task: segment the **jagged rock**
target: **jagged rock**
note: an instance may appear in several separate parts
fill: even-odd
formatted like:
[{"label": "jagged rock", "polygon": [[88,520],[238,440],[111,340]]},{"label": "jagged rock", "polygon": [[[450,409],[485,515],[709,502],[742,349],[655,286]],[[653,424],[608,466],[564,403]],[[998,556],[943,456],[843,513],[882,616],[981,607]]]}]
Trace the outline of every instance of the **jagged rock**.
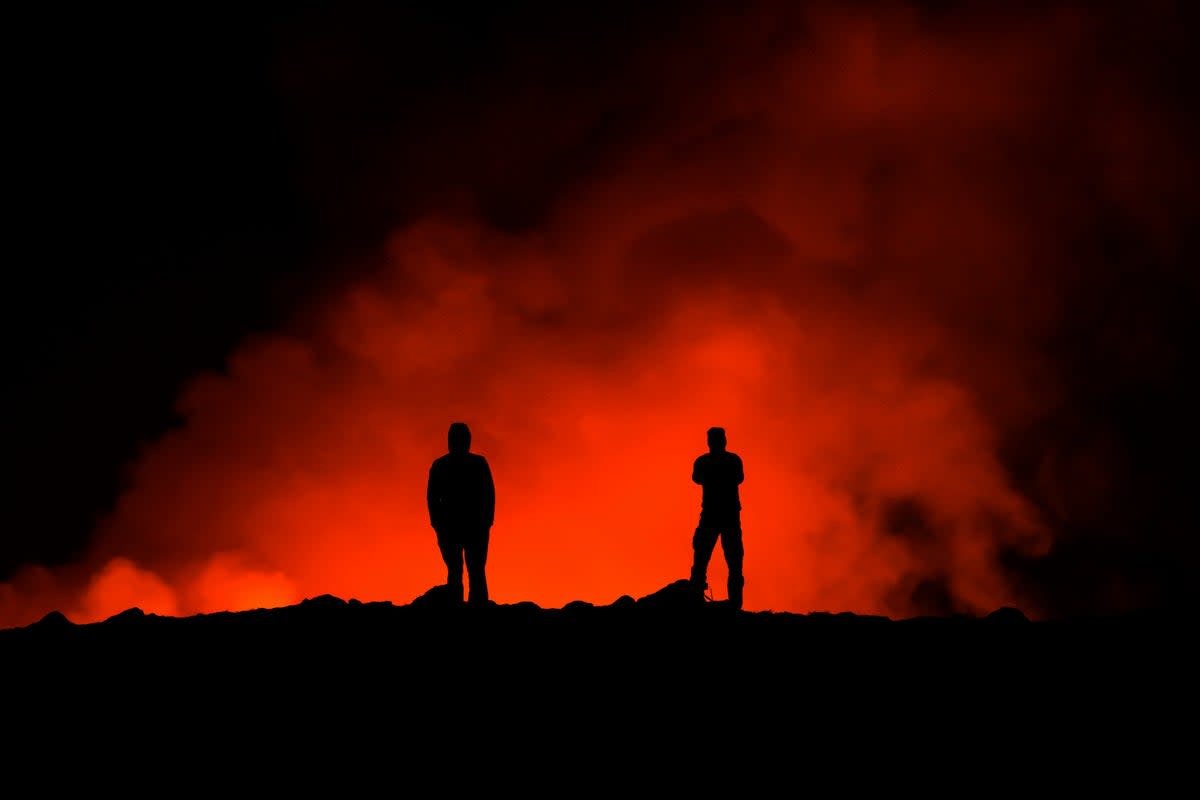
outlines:
[{"label": "jagged rock", "polygon": [[522,601],[510,605],[509,608],[525,613],[543,611],[542,607],[531,601]]},{"label": "jagged rock", "polygon": [[591,609],[595,608],[593,603],[581,600],[569,601],[564,607],[563,605],[563,611],[570,611]]},{"label": "jagged rock", "polygon": [[306,608],[320,608],[329,609],[340,608],[346,606],[346,601],[331,594],[324,594],[311,598],[307,598],[301,601],[300,606]]},{"label": "jagged rock", "polygon": [[638,607],[662,610],[685,610],[702,608],[706,602],[703,592],[699,591],[688,579],[679,579],[652,593],[636,600]]},{"label": "jagged rock", "polygon": [[419,608],[455,608],[463,605],[463,599],[460,592],[456,592],[448,584],[441,584],[432,587],[412,601],[413,606]]},{"label": "jagged rock", "polygon": [[68,629],[74,627],[74,623],[69,620],[61,611],[56,610],[48,613],[30,627],[46,630]]},{"label": "jagged rock", "polygon": [[146,616],[142,609],[137,607],[133,607],[112,616],[105,620],[105,623],[118,624],[124,624],[142,621]]},{"label": "jagged rock", "polygon": [[1031,622],[1023,612],[1016,608],[1005,606],[997,609],[986,615],[985,619],[989,621],[1010,624],[1021,624]]}]

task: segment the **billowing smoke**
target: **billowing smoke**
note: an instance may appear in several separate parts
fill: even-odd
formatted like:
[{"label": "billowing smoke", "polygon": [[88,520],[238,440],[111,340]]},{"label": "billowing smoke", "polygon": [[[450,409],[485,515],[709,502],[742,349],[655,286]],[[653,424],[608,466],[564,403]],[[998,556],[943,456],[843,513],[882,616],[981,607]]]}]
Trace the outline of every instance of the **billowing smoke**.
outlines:
[{"label": "billowing smoke", "polygon": [[[803,13],[771,7],[729,19],[700,18],[683,34],[634,48],[612,67],[640,85],[634,124],[612,123],[613,98],[599,90],[564,97],[524,86],[477,110],[492,175],[512,147],[511,182],[541,154],[567,171],[535,225],[499,227],[470,205],[418,215],[379,244],[376,264],[332,289],[292,329],[245,340],[220,374],[198,375],[178,400],[182,425],[147,447],[130,472],[129,489],[99,527],[87,561],[65,571],[29,570],[0,589],[0,623],[23,624],[55,607],[82,622],[134,607],[169,615],[287,604],[317,594],[405,603],[445,578],[423,503],[427,471],[453,420],[465,420],[496,475],[498,502],[488,569],[493,600],[551,605],[643,595],[687,574],[700,496],[689,475],[710,425],[722,425],[747,468],[743,489],[747,609],[900,614],[986,612],[1005,604],[1048,613],[1008,568],[1013,559],[1034,564],[1052,551],[1064,519],[1095,514],[1114,465],[1104,460],[1103,438],[1085,431],[1080,451],[1039,450],[1017,471],[1011,455],[1071,397],[1052,345],[1102,255],[1088,244],[1101,208],[1159,248],[1175,247],[1180,229],[1170,201],[1186,185],[1177,131],[1130,77],[1104,67],[1100,22],[1078,9],[984,15],[837,4]],[[724,568],[718,546],[709,581],[721,596]]]}]

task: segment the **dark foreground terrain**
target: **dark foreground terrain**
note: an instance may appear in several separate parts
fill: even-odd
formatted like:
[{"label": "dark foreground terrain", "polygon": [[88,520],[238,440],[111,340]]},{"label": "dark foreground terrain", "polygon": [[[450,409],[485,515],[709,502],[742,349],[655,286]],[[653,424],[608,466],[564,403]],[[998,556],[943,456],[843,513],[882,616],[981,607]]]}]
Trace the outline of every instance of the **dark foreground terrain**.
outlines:
[{"label": "dark foreground terrain", "polygon": [[[525,787],[551,787],[549,766],[574,774],[572,794],[637,770],[700,781],[803,778],[849,759],[842,790],[876,778],[888,755],[905,754],[907,768],[947,777],[955,769],[967,769],[976,788],[1035,773],[1080,786],[1135,773],[1143,791],[1194,771],[1197,664],[1189,618],[1168,614],[1032,622],[1016,609],[999,609],[986,617],[893,619],[842,614],[739,611],[694,598],[678,583],[653,594],[600,606],[576,602],[555,610],[524,603],[475,609],[444,604],[436,589],[404,606],[317,596],[292,607],[170,618],[130,610],[101,623],[78,625],[55,613],[28,627],[0,631],[8,731],[41,731],[43,746],[129,747],[129,756],[163,747],[176,755],[220,750],[252,771],[296,778],[298,766],[313,769],[384,751],[396,769],[419,770],[449,758],[461,766],[440,775],[451,784],[480,779],[485,761]],[[270,766],[277,750],[289,766]],[[365,772],[385,768],[374,756]]]}]

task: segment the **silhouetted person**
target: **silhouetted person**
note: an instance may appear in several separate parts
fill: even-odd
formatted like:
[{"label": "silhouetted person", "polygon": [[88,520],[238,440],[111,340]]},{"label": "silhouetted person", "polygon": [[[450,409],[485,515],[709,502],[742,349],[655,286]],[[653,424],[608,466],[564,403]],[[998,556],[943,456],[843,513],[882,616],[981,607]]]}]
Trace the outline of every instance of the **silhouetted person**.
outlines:
[{"label": "silhouetted person", "polygon": [[439,550],[447,568],[447,585],[452,595],[461,602],[463,597],[463,567],[465,562],[469,587],[467,601],[469,605],[487,605],[489,598],[485,570],[491,529],[494,520],[495,494],[493,478],[488,461],[482,455],[470,452],[471,432],[464,422],[453,422],[448,430],[448,453],[437,458],[431,465],[427,489],[427,504],[432,526],[436,532]]},{"label": "silhouetted person", "polygon": [[694,587],[702,591],[707,588],[707,569],[716,543],[719,538],[728,570],[728,596],[731,607],[741,609],[744,581],[743,570],[743,546],[740,516],[741,505],[738,486],[744,481],[743,463],[738,455],[725,449],[727,444],[725,430],[720,427],[712,427],[707,432],[709,452],[701,455],[694,462],[692,480],[702,487],[701,514],[693,538],[693,562],[690,579]]}]

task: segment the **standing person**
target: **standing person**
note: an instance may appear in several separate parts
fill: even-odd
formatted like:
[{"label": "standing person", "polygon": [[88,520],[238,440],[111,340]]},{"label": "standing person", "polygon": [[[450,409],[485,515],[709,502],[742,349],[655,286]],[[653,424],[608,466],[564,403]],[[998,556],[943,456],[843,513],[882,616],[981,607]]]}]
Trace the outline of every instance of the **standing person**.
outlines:
[{"label": "standing person", "polygon": [[693,536],[693,562],[690,579],[693,586],[703,592],[707,587],[707,570],[716,543],[719,538],[728,570],[728,594],[730,606],[739,610],[742,606],[744,580],[743,571],[743,559],[744,555],[740,517],[741,504],[738,486],[744,482],[743,460],[735,453],[728,451],[725,429],[721,427],[712,427],[706,432],[709,451],[695,459],[692,475],[692,481],[702,487],[701,511],[698,525]]},{"label": "standing person", "polygon": [[431,524],[437,535],[437,543],[447,570],[447,585],[453,597],[463,602],[463,569],[465,560],[468,583],[467,603],[472,606],[486,606],[489,598],[485,569],[495,508],[495,487],[489,464],[483,455],[470,452],[471,432],[464,422],[453,422],[448,430],[448,452],[434,460],[430,468],[427,489],[427,503]]}]

